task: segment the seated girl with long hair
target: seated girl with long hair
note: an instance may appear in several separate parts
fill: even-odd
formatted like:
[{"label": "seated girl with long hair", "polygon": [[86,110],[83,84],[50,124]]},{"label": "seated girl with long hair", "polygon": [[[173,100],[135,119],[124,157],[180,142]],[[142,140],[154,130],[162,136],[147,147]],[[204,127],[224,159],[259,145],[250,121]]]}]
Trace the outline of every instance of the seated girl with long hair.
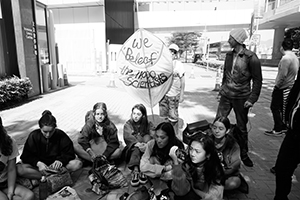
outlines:
[{"label": "seated girl with long hair", "polygon": [[97,156],[101,156],[110,161],[121,157],[122,152],[119,141],[117,133],[118,131],[114,123],[109,119],[107,111],[107,107],[105,103],[99,102],[94,105],[90,116],[86,116],[86,122],[81,131],[78,137],[77,141],[79,145],[74,146],[76,154],[81,158],[88,161],[93,161]]},{"label": "seated girl with long hair", "polygon": [[130,119],[125,123],[123,131],[123,135],[126,146],[124,150],[125,160],[127,163],[127,167],[132,171],[132,175],[131,186],[137,186],[140,184],[145,184],[147,181],[147,177],[140,171],[140,166],[139,168],[141,157],[145,151],[146,147],[146,143],[152,138],[150,135],[151,123],[148,121],[146,107],[142,104],[137,104],[133,106]]},{"label": "seated girl with long hair", "polygon": [[241,192],[248,193],[248,184],[240,173],[241,158],[240,157],[240,149],[238,144],[234,138],[229,134],[231,126],[229,119],[226,117],[219,117],[214,120],[211,128],[212,132],[212,135],[219,158],[223,167],[225,175],[225,190],[231,190],[240,188],[242,182],[244,186],[240,189],[245,188],[246,190]]},{"label": "seated girl with long hair", "polygon": [[9,136],[3,126],[1,116],[0,119],[0,200],[10,200],[14,199],[27,200],[33,200],[34,196],[33,192],[25,187],[18,184],[16,184],[17,171],[16,170],[16,158],[19,154],[17,145],[14,139]]},{"label": "seated girl with long hair", "polygon": [[183,143],[176,137],[174,129],[170,122],[162,122],[156,127],[155,131],[154,138],[147,143],[145,151],[140,162],[140,170],[147,176],[153,178],[160,178],[166,173],[171,172],[173,163],[173,159],[172,159],[169,154],[172,147],[176,146],[180,149],[184,149]]},{"label": "seated girl with long hair", "polygon": [[175,193],[175,200],[184,199],[204,199],[223,200],[223,192],[224,188],[223,179],[224,172],[217,154],[215,148],[213,139],[209,135],[203,134],[199,134],[191,140],[188,146],[188,153],[186,158],[182,164],[182,166],[174,167],[174,170],[172,172],[173,178],[171,186],[172,191]]}]

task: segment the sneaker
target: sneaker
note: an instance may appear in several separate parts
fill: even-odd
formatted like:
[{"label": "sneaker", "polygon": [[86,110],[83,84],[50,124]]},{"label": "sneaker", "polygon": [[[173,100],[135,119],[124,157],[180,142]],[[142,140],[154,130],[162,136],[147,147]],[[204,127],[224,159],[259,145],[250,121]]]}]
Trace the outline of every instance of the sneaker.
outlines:
[{"label": "sneaker", "polygon": [[275,166],[274,165],[271,169],[270,167],[270,172],[274,174],[276,174]]},{"label": "sneaker", "polygon": [[242,161],[245,166],[249,167],[253,167],[254,164],[253,163],[249,157],[248,156],[244,158],[243,157]]},{"label": "sneaker", "polygon": [[134,187],[138,186],[139,184],[139,173],[137,172],[133,172],[132,175],[131,185]]},{"label": "sneaker", "polygon": [[270,130],[269,131],[265,131],[265,133],[263,134],[270,136],[280,137],[284,135],[284,131],[280,131]]},{"label": "sneaker", "polygon": [[146,175],[144,173],[140,172],[139,177],[139,182],[140,184],[144,184],[147,183],[147,179],[148,180]]}]

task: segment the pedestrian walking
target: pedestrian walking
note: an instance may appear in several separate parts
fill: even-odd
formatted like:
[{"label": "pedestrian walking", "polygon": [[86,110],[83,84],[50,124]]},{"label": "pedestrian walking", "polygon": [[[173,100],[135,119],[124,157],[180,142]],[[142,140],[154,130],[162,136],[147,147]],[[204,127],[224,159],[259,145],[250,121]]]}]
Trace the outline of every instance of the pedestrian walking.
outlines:
[{"label": "pedestrian walking", "polygon": [[220,99],[217,111],[217,117],[222,116],[227,118],[233,108],[236,117],[237,127],[239,130],[238,142],[240,146],[242,162],[247,166],[252,167],[253,163],[248,154],[248,132],[247,128],[249,108],[258,100],[260,94],[262,83],[262,79],[261,64],[256,54],[253,52],[247,49],[243,43],[248,38],[246,31],[243,29],[235,29],[230,32],[229,40],[228,41],[233,50],[227,53],[224,65],[224,72],[221,89],[219,93]]},{"label": "pedestrian walking", "polygon": [[285,109],[289,93],[295,81],[295,78],[297,74],[299,66],[299,61],[297,57],[293,51],[292,53],[293,45],[293,41],[289,38],[285,38],[280,49],[283,55],[279,63],[278,68],[278,73],[275,81],[275,85],[272,94],[272,98],[270,108],[272,112],[273,116],[274,126],[272,130],[265,131],[265,134],[271,136],[281,136],[288,130],[284,121],[284,117]]},{"label": "pedestrian walking", "polygon": [[300,74],[298,70],[297,79],[294,84],[290,92],[285,114],[285,118],[287,123],[288,131],[287,129],[286,135],[281,145],[277,158],[275,166],[276,178],[276,187],[274,200],[288,200],[288,196],[291,190],[292,184],[292,176],[295,170],[300,162]]}]

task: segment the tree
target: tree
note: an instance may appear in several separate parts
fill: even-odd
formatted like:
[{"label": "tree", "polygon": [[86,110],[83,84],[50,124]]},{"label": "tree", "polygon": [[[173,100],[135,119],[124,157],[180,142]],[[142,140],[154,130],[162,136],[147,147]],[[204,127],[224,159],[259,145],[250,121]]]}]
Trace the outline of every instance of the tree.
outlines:
[{"label": "tree", "polygon": [[167,38],[168,44],[169,45],[173,43],[177,44],[180,49],[179,52],[181,54],[184,52],[186,52],[185,60],[187,63],[187,51],[193,50],[192,51],[194,52],[197,48],[199,44],[199,38],[201,37],[202,33],[190,32],[176,32],[171,34],[173,35],[169,38]]}]

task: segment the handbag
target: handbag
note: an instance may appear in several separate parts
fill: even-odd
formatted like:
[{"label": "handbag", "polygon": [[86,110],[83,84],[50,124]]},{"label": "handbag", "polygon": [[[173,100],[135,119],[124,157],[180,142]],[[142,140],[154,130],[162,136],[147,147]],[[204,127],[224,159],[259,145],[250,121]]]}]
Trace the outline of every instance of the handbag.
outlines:
[{"label": "handbag", "polygon": [[47,189],[49,194],[55,193],[56,192],[61,189],[65,186],[71,186],[73,183],[73,181],[68,170],[64,167],[63,167],[58,170],[54,170],[50,169],[50,168],[45,171],[47,184]]},{"label": "handbag", "polygon": [[102,194],[104,190],[105,191],[124,187],[128,186],[128,184],[127,180],[121,171],[114,165],[109,164],[107,160],[100,156],[101,157],[97,157],[93,163],[92,169],[89,172],[89,179],[92,185],[92,189],[95,193],[100,194]]},{"label": "handbag", "polygon": [[186,127],[183,132],[183,141],[185,144],[189,144],[190,140],[199,134],[203,133],[205,131],[210,128],[210,122],[209,124],[207,120],[203,120],[192,123],[188,123]]}]

